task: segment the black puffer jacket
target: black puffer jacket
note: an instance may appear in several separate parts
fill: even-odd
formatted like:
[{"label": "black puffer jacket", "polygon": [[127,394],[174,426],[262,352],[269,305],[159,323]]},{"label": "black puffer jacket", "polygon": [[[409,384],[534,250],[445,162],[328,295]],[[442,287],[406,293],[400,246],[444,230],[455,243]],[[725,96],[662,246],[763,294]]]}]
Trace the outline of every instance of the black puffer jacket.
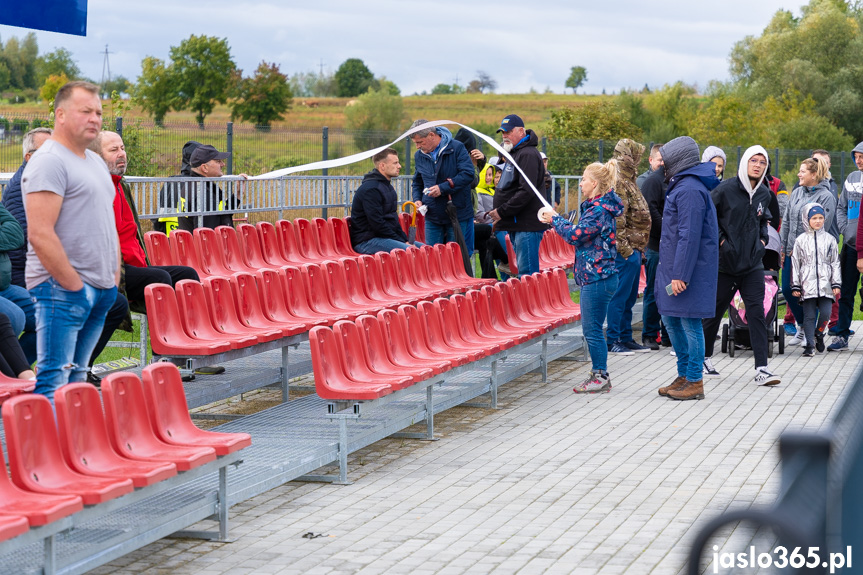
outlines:
[{"label": "black puffer jacket", "polygon": [[398,221],[398,196],[390,181],[376,169],[365,175],[362,184],[356,191],[352,201],[350,235],[353,247],[372,238],[384,238],[407,242],[407,238]]},{"label": "black puffer jacket", "polygon": [[657,170],[650,172],[643,184],[641,190],[650,211],[651,221],[651,225],[647,249],[655,251],[659,251],[659,246],[662,229],[662,219],[666,196],[667,184],[665,180],[665,174],[664,167],[660,166]]},{"label": "black puffer jacket", "polygon": [[[539,221],[537,215],[543,204],[522,176],[511,163],[506,163],[494,197],[494,207],[501,219],[495,226],[495,231],[510,231],[514,232],[541,231],[548,229],[547,225]],[[510,153],[515,161],[540,193],[545,192],[545,170],[538,147],[538,138],[532,130],[527,130],[527,139],[518,144]]]}]

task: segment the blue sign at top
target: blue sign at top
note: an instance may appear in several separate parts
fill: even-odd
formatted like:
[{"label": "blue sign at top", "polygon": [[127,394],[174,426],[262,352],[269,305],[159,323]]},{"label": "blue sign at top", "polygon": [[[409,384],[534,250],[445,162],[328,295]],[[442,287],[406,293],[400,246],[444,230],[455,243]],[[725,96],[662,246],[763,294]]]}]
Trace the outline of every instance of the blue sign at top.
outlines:
[{"label": "blue sign at top", "polygon": [[87,0],[13,0],[9,2],[3,2],[4,6],[0,10],[0,24],[32,29],[63,33],[82,36],[86,36],[87,20]]}]

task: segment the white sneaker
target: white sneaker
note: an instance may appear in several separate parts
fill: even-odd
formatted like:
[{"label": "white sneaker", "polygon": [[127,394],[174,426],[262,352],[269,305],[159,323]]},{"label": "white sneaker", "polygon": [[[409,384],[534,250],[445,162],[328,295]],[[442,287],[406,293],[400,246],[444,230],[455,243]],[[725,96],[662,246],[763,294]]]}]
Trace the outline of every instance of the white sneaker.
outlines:
[{"label": "white sneaker", "polygon": [[713,367],[712,361],[710,357],[705,357],[703,363],[703,371],[705,376],[712,377],[720,377],[720,373]]},{"label": "white sneaker", "polygon": [[802,328],[799,328],[795,336],[789,339],[786,343],[787,346],[793,346],[803,344],[805,341],[805,336],[803,332]]},{"label": "white sneaker", "polygon": [[779,384],[781,382],[779,377],[774,374],[766,367],[756,368],[756,374],[753,381],[758,385],[767,386],[771,386]]}]

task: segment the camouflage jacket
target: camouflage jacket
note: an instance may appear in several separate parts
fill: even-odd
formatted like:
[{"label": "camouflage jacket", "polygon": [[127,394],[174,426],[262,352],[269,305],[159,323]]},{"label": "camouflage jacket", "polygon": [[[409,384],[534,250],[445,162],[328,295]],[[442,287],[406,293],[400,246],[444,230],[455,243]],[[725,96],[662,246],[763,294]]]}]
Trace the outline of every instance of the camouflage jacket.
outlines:
[{"label": "camouflage jacket", "polygon": [[621,199],[624,206],[624,214],[616,218],[617,234],[617,250],[619,254],[627,259],[636,250],[643,252],[647,245],[651,226],[651,219],[648,206],[636,183],[638,165],[645,149],[643,145],[628,139],[621,139],[615,147],[613,157],[617,162],[618,175],[615,181],[614,190]]}]

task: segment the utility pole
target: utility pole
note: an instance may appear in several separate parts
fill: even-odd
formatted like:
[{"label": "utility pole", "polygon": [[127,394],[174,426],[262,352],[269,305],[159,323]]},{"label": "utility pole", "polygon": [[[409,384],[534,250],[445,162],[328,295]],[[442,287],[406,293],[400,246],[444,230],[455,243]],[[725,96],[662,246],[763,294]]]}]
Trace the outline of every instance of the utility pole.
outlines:
[{"label": "utility pole", "polygon": [[322,58],[320,60],[320,69],[319,76],[322,77],[323,77],[323,68],[324,64]]},{"label": "utility pole", "polygon": [[106,44],[104,52],[99,52],[104,55],[103,62],[102,78],[101,79],[100,85],[104,93],[106,82],[111,82],[111,75],[109,58],[109,54],[111,54],[108,49],[108,45]]}]

